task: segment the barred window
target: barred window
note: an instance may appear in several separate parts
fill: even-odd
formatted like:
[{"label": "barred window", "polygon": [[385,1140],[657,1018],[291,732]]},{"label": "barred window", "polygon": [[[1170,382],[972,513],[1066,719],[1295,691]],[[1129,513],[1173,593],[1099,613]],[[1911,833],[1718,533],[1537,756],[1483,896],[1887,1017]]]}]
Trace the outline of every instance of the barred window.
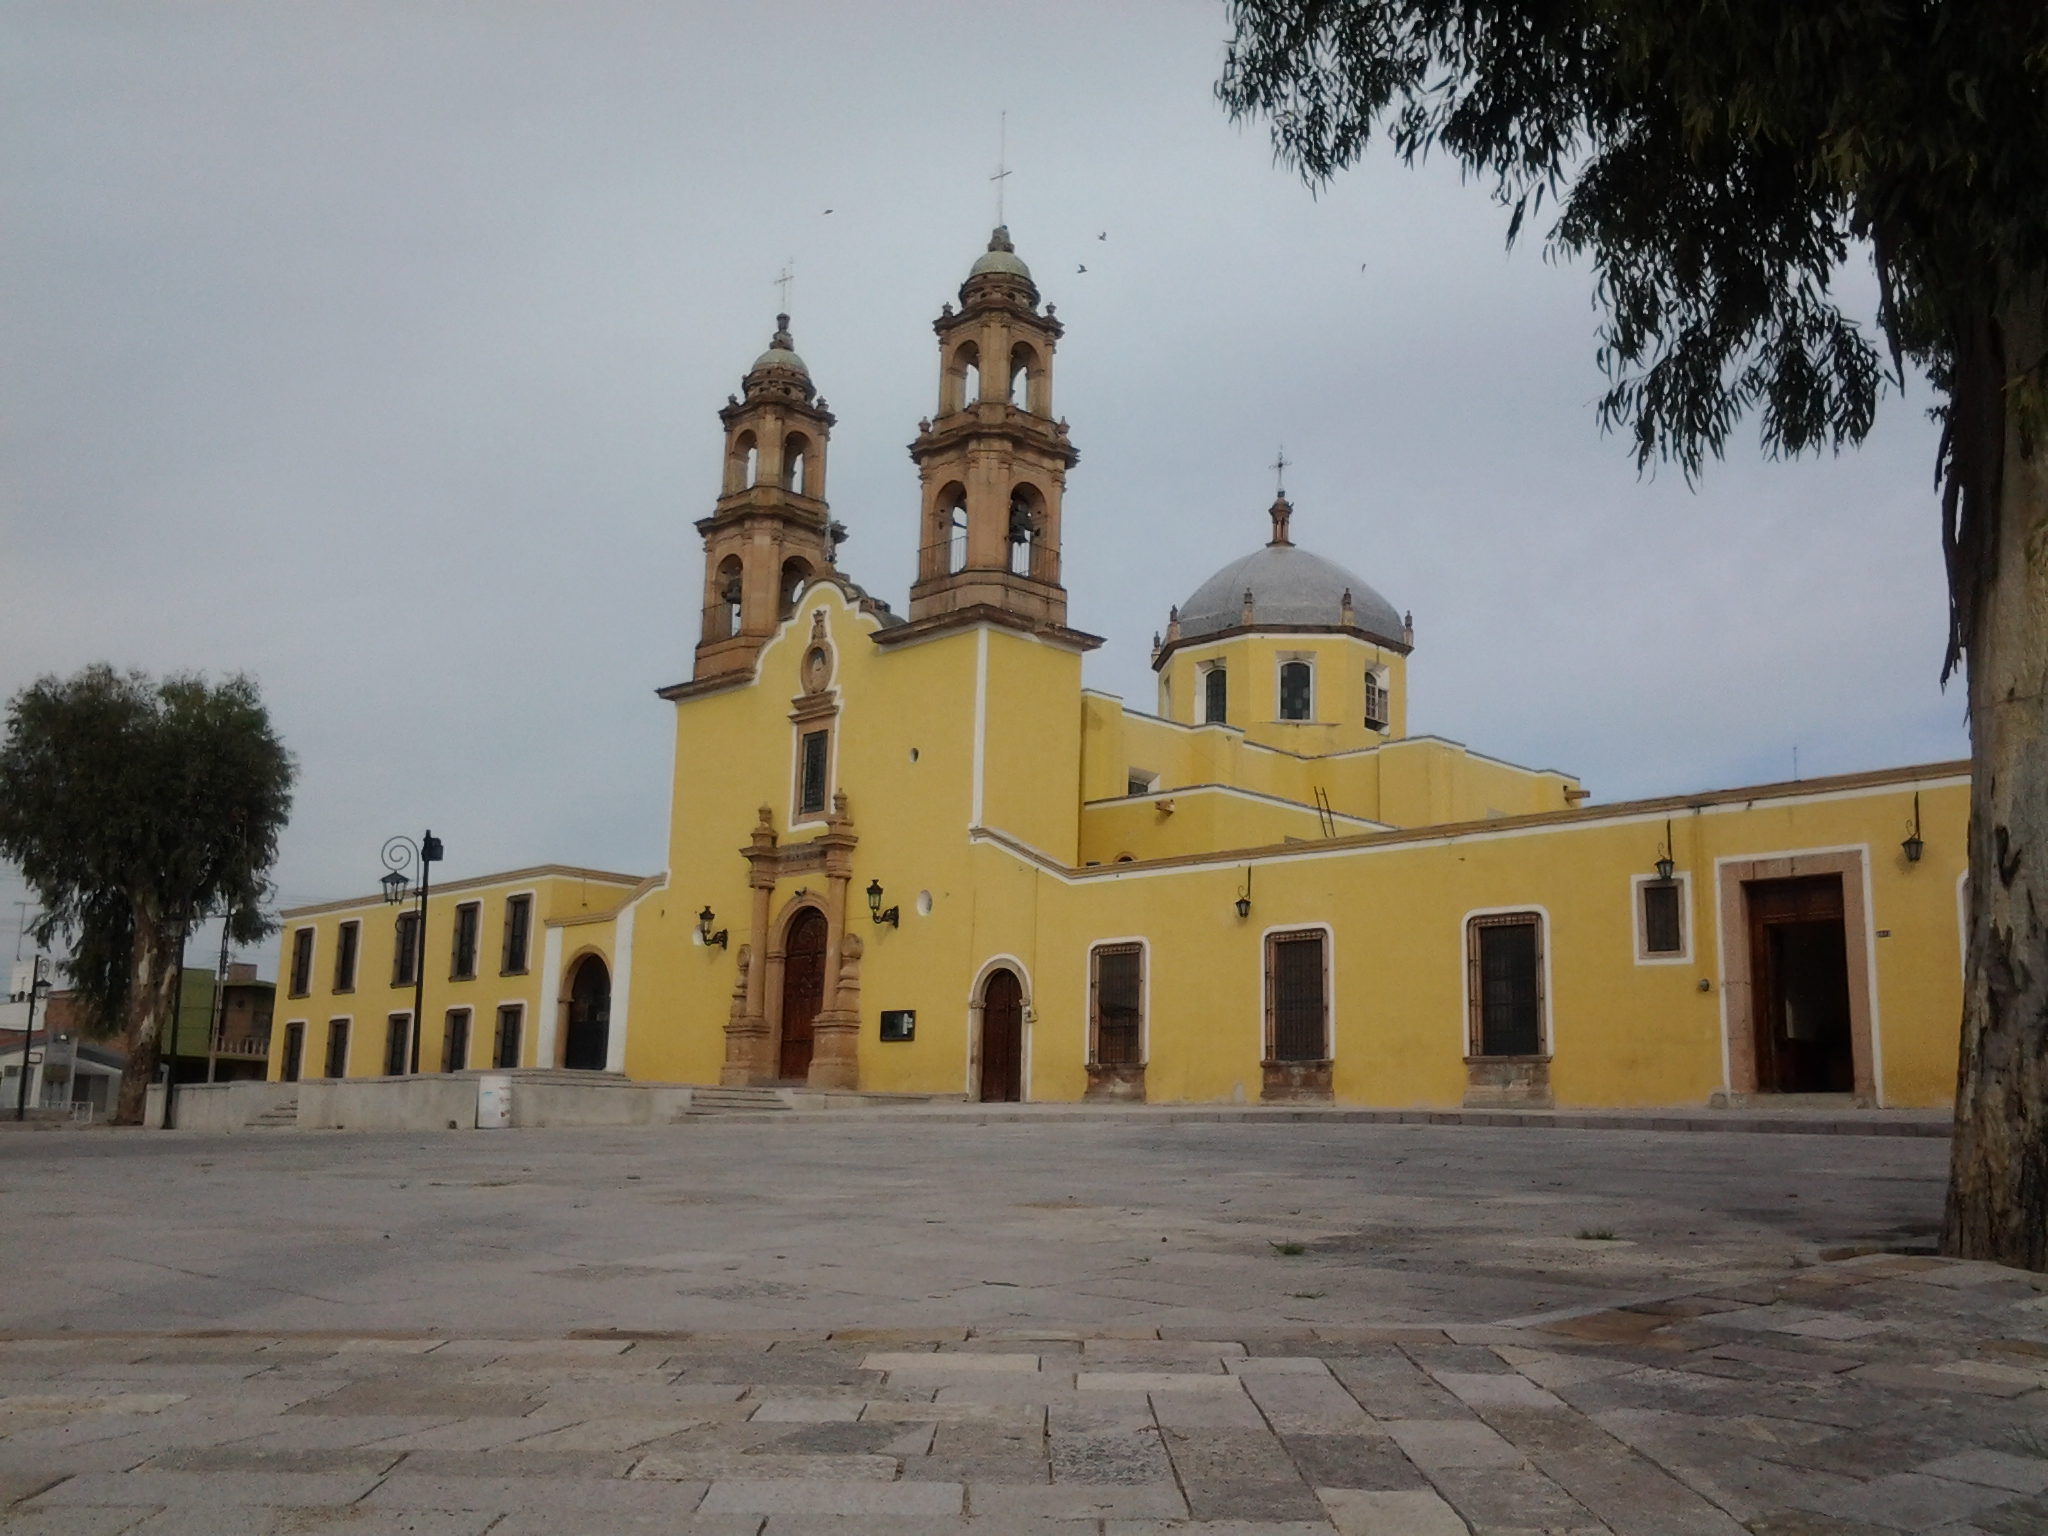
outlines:
[{"label": "barred window", "polygon": [[1204,711],[1203,718],[1205,723],[1227,723],[1227,671],[1221,665],[1210,667],[1204,675]]},{"label": "barred window", "polygon": [[337,935],[334,990],[338,992],[352,991],[355,986],[361,924],[354,920],[340,925]]},{"label": "barred window", "polygon": [[468,1068],[471,1011],[467,1008],[449,1009],[445,1016],[442,1067],[442,1072],[459,1072]]},{"label": "barred window", "polygon": [[499,1069],[513,1069],[519,1066],[523,1007],[519,1005],[503,1005],[498,1010],[493,1066]]},{"label": "barred window", "polygon": [[347,1018],[330,1019],[328,1033],[325,1066],[325,1077],[338,1080],[347,1076],[347,1070],[350,1024]]},{"label": "barred window", "polygon": [[1329,1059],[1324,933],[1319,929],[1271,935],[1267,943],[1267,998],[1269,1059],[1277,1061],[1317,1061]]},{"label": "barred window", "polygon": [[392,986],[411,986],[418,980],[420,920],[418,912],[406,912],[398,915],[395,921]]},{"label": "barred window", "polygon": [[410,1056],[410,1032],[411,1016],[407,1013],[392,1013],[387,1020],[387,1033],[384,1076],[401,1076],[407,1074]]},{"label": "barred window", "polygon": [[1472,918],[1468,932],[1468,956],[1472,1054],[1478,1056],[1533,1056],[1543,1054],[1543,1016],[1541,922],[1537,913],[1518,913]]},{"label": "barred window", "polygon": [[1092,996],[1091,1063],[1101,1065],[1139,1065],[1142,1061],[1143,949],[1138,943],[1097,946],[1091,952],[1091,988]]},{"label": "barred window", "polygon": [[1646,882],[1642,887],[1642,908],[1644,949],[1647,954],[1658,955],[1680,954],[1684,950],[1682,916],[1681,889],[1677,881]]},{"label": "barred window", "polygon": [[529,893],[507,897],[501,967],[501,974],[519,974],[527,971],[532,898]]},{"label": "barred window", "polygon": [[293,950],[290,977],[290,996],[304,996],[309,993],[315,931],[312,927],[296,929],[293,935]]},{"label": "barred window", "polygon": [[470,979],[476,975],[478,942],[480,926],[480,903],[470,902],[456,906],[451,961],[451,979]]},{"label": "barred window", "polygon": [[801,738],[799,814],[823,813],[826,804],[829,731],[819,730],[804,733]]}]

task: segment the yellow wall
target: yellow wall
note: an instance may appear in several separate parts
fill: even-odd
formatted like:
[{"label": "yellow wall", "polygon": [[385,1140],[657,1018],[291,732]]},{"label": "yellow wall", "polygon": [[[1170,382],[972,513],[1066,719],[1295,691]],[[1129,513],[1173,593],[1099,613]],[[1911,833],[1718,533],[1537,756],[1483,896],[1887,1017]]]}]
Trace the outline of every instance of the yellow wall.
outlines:
[{"label": "yellow wall", "polygon": [[[1722,966],[1713,861],[1846,846],[1869,847],[1873,945],[1883,1097],[1891,1104],[1944,1103],[1952,1087],[1960,980],[1954,885],[1961,869],[1968,786],[1951,768],[1848,784],[1765,787],[1738,798],[1566,812],[1563,775],[1527,772],[1428,738],[1309,760],[1250,743],[1234,728],[1180,726],[1126,713],[1114,699],[1080,693],[1075,655],[995,628],[967,628],[896,648],[874,645],[875,621],[820,584],[760,658],[758,683],[679,702],[669,884],[636,904],[626,1067],[634,1078],[717,1082],[739,951],[752,927],[743,847],[765,797],[779,837],[800,842],[819,829],[789,827],[795,754],[788,718],[814,613],[823,610],[836,661],[835,788],[846,791],[857,838],[848,923],[863,939],[859,1084],[868,1091],[965,1092],[977,989],[991,964],[1011,963],[1027,983],[1030,1096],[1072,1100],[1084,1092],[1089,946],[1132,937],[1149,945],[1148,1096],[1160,1101],[1259,1097],[1264,933],[1279,926],[1328,924],[1332,940],[1335,1098],[1355,1104],[1455,1106],[1465,1093],[1465,921],[1473,910],[1530,907],[1546,913],[1553,1093],[1560,1105],[1699,1104],[1723,1084]],[[1689,888],[1687,963],[1636,963],[1633,877],[1649,871],[1670,818]],[[1321,783],[1341,810],[1365,800],[1411,830],[1324,838],[1307,801]],[[1919,787],[1928,857],[1909,867],[1896,848]],[[915,1009],[916,1039],[883,1045],[876,1036],[880,1011]],[[861,890],[878,878],[901,927],[870,924]],[[1178,776],[1255,793],[1193,788],[1163,817],[1154,804]],[[706,948],[695,938],[696,910],[709,903],[731,946]],[[775,916],[823,875],[788,876],[772,895]],[[1163,775],[1153,795],[1123,795],[1132,763]],[[974,830],[977,720],[981,734],[981,831]],[[1234,912],[1250,866],[1252,915]],[[1156,861],[1111,864],[1125,850]]]},{"label": "yellow wall", "polygon": [[[636,883],[630,876],[552,867],[451,884],[430,893],[424,952],[425,1016],[419,1054],[422,1071],[437,1071],[442,1063],[448,1011],[470,1009],[469,1067],[490,1066],[499,1006],[522,1006],[521,1066],[537,1065],[547,920],[552,916],[611,910]],[[382,1076],[390,1015],[411,1013],[415,987],[392,984],[398,911],[379,897],[287,911],[282,915],[277,992],[267,1075],[274,1080],[281,1075],[287,1024],[304,1023],[301,1077],[323,1076],[332,1020],[350,1020],[347,1076]],[[501,970],[507,897],[527,891],[534,896],[525,968],[507,974]],[[451,980],[456,907],[474,901],[481,906],[475,978]],[[355,988],[341,993],[334,989],[338,933],[343,922],[360,922]],[[304,997],[289,996],[295,931],[309,927],[315,931],[311,986]]]},{"label": "yellow wall", "polygon": [[[1201,674],[1212,663],[1222,663],[1227,674],[1226,722],[1244,732],[1249,740],[1290,752],[1319,755],[1356,749],[1407,735],[1406,658],[1396,650],[1335,631],[1326,633],[1249,633],[1174,649],[1159,670],[1161,714],[1181,724],[1202,723]],[[1310,658],[1314,671],[1311,722],[1287,721],[1280,719],[1278,673],[1282,659]],[[1368,664],[1386,677],[1389,699],[1387,730],[1373,730],[1364,725],[1364,679]]]}]

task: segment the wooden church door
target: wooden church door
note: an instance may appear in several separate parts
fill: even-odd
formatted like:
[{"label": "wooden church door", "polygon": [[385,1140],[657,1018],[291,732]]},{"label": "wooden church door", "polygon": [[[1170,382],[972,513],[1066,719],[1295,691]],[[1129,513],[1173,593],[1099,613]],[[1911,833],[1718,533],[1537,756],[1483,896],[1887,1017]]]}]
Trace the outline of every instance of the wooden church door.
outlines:
[{"label": "wooden church door", "polygon": [[1015,1102],[1021,1099],[1023,1004],[1020,981],[1013,971],[1004,968],[993,973],[985,984],[982,1026],[981,1102]]},{"label": "wooden church door", "polygon": [[785,1080],[807,1080],[813,1048],[814,1022],[822,1007],[826,952],[827,924],[822,912],[809,908],[798,914],[788,932],[783,979],[778,1076]]}]

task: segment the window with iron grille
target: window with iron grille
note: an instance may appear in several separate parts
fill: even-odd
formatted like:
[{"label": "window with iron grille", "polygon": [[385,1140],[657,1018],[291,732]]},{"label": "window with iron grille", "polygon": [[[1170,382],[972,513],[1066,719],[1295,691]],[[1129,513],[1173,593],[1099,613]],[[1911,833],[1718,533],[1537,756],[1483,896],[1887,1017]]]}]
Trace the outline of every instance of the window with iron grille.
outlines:
[{"label": "window with iron grille", "polygon": [[522,1007],[518,1005],[505,1005],[498,1008],[493,1066],[499,1069],[518,1068],[521,1044]]},{"label": "window with iron grille", "polygon": [[820,730],[803,733],[801,740],[799,814],[821,813],[825,810],[829,731]]},{"label": "window with iron grille", "polygon": [[465,1008],[447,1010],[444,1025],[442,1072],[456,1072],[466,1070],[468,1065],[471,1011]]},{"label": "window with iron grille", "polygon": [[1101,1065],[1139,1065],[1142,1061],[1143,951],[1138,943],[1097,946],[1091,952],[1092,1030],[1090,1063]]},{"label": "window with iron grille", "polygon": [[1680,884],[1675,881],[1645,882],[1642,888],[1642,904],[1644,952],[1653,955],[1681,954],[1684,948]]},{"label": "window with iron grille", "polygon": [[531,893],[507,897],[505,909],[505,921],[500,974],[521,974],[527,970],[532,898]]},{"label": "window with iron grille", "polygon": [[302,1021],[290,1021],[286,1026],[283,1058],[281,1064],[279,1081],[296,1082],[300,1080],[306,1023]]},{"label": "window with iron grille", "polygon": [[1204,711],[1203,718],[1205,723],[1227,723],[1227,672],[1223,666],[1213,666],[1204,673]]},{"label": "window with iron grille", "polygon": [[350,1022],[347,1018],[338,1018],[330,1021],[328,1033],[325,1066],[325,1076],[332,1080],[347,1077],[347,1069]]},{"label": "window with iron grille", "polygon": [[480,927],[480,903],[470,902],[458,905],[455,914],[451,960],[451,979],[470,979],[476,975],[478,943]]},{"label": "window with iron grille", "polygon": [[1313,719],[1312,698],[1313,667],[1307,661],[1289,661],[1280,667],[1280,718],[1289,721],[1307,721]]},{"label": "window with iron grille", "polygon": [[293,951],[290,978],[290,996],[304,996],[309,993],[315,931],[311,926],[295,930],[293,937]]},{"label": "window with iron grille", "polygon": [[1388,722],[1388,692],[1377,673],[1369,670],[1365,677],[1365,703],[1364,714],[1366,726],[1376,729],[1384,729]]},{"label": "window with iron grille", "polygon": [[1269,1058],[1276,1061],[1318,1061],[1328,1059],[1325,948],[1326,935],[1319,929],[1271,935],[1267,944],[1267,974]]},{"label": "window with iron grille", "polygon": [[351,921],[340,924],[337,935],[334,987],[335,992],[351,992],[355,987],[360,935],[360,922]]},{"label": "window with iron grille", "polygon": [[395,987],[415,985],[420,958],[419,933],[419,913],[406,912],[398,915],[395,921],[394,938],[394,959],[391,985]]},{"label": "window with iron grille", "polygon": [[1542,943],[1540,917],[1532,912],[1472,918],[1468,934],[1468,951],[1472,1054],[1480,1056],[1533,1056],[1543,1054]]},{"label": "window with iron grille", "polygon": [[409,1068],[410,1015],[406,1013],[395,1013],[388,1016],[384,1076],[405,1076]]}]

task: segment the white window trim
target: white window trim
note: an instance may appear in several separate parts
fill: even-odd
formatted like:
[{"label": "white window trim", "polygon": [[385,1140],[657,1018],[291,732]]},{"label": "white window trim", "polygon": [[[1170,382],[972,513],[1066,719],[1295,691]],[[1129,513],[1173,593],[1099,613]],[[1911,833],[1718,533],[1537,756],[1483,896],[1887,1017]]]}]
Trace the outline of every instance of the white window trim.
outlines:
[{"label": "white window trim", "polygon": [[[326,1032],[323,1036],[321,1053],[322,1081],[344,1081],[349,1075],[349,1059],[358,1041],[353,1028],[356,1016],[352,1013],[330,1015],[326,1020]],[[333,1027],[337,1022],[347,1026],[348,1040],[342,1063],[343,1071],[339,1078],[328,1078],[325,1071],[332,1042]]]},{"label": "white window trim", "polygon": [[[355,944],[348,987],[342,987],[331,982],[328,991],[329,995],[350,995],[359,989],[362,973],[364,922],[359,918],[348,918],[338,922],[336,926],[336,959],[341,953],[341,931],[352,927],[355,931]],[[314,944],[317,951],[317,936]]]},{"label": "white window trim", "polygon": [[1695,925],[1692,906],[1691,871],[1677,871],[1670,882],[1680,887],[1679,906],[1682,945],[1679,951],[1667,954],[1648,952],[1643,893],[1644,887],[1664,883],[1653,874],[1634,874],[1630,882],[1631,923],[1633,938],[1634,963],[1639,966],[1690,966],[1693,962],[1693,941]]},{"label": "white window trim", "polygon": [[1261,931],[1256,953],[1257,979],[1256,1061],[1262,1066],[1272,1058],[1268,1053],[1271,1042],[1268,1036],[1270,979],[1268,961],[1271,937],[1275,934],[1320,931],[1324,937],[1324,999],[1327,1058],[1334,1064],[1338,1053],[1337,1026],[1338,1015],[1335,972],[1334,927],[1326,921],[1272,923]]},{"label": "white window trim", "polygon": [[1551,965],[1552,919],[1547,907],[1535,902],[1469,909],[1459,918],[1458,939],[1461,1003],[1458,1024],[1459,1060],[1486,1059],[1475,1055],[1472,1035],[1471,982],[1473,956],[1471,952],[1472,921],[1477,918],[1533,914],[1539,918],[1539,958],[1542,980],[1540,1057],[1553,1061],[1557,1053],[1553,1015],[1555,997]]},{"label": "white window trim", "polygon": [[[499,905],[500,930],[497,937],[501,968],[498,975],[531,975],[534,970],[532,943],[536,928],[546,926],[539,920],[541,908],[538,898],[538,888],[528,887],[505,891]],[[524,965],[521,970],[508,972],[503,969],[505,942],[506,911],[511,901],[522,896],[528,898],[528,915]],[[480,933],[479,942],[481,948],[482,938]]]},{"label": "white window trim", "polygon": [[[478,896],[456,902],[451,916],[451,970],[450,981],[472,981],[481,979],[484,948],[483,921],[483,898]],[[465,975],[453,975],[454,941],[460,930],[460,914],[465,907],[474,907],[477,913],[474,949],[472,956],[472,969]],[[503,946],[501,941],[500,949],[501,963]]]},{"label": "white window trim", "polygon": [[[312,934],[308,947],[308,958],[306,970],[306,985],[304,991],[294,990],[295,975],[288,973],[285,979],[288,998],[309,998],[313,995],[319,955],[318,934],[319,930],[317,922],[295,926],[292,930],[292,945],[294,952],[289,963],[292,969],[296,971],[296,955],[297,935],[303,932]],[[360,971],[360,935],[358,945],[358,971]]]},{"label": "white window trim", "polygon": [[442,1055],[445,1061],[447,1042],[449,1016],[460,1012],[468,1017],[465,1032],[465,1058],[463,1064],[453,1070],[462,1071],[470,1070],[470,1058],[474,1055],[475,1039],[475,1007],[469,1004],[458,1004],[443,1009],[443,1024]]},{"label": "white window trim", "polygon": [[[1229,678],[1230,670],[1226,657],[1216,657],[1195,663],[1195,686],[1191,709],[1191,723],[1198,726],[1227,724]],[[1207,691],[1209,674],[1221,671],[1226,678],[1225,720],[1210,720],[1207,715]]]},{"label": "white window trim", "polygon": [[1140,1011],[1139,1068],[1149,1066],[1149,1038],[1151,1018],[1150,999],[1152,977],[1150,939],[1141,935],[1126,935],[1091,939],[1083,946],[1083,996],[1089,1000],[1082,1017],[1082,1061],[1091,1065],[1095,1001],[1093,989],[1095,951],[1105,948],[1136,945],[1140,953],[1140,975],[1139,1006]]},{"label": "white window trim", "polygon": [[[1315,651],[1280,651],[1275,654],[1273,679],[1274,693],[1274,722],[1281,724],[1314,724],[1318,722],[1317,704],[1319,692]],[[1289,719],[1282,714],[1281,681],[1285,666],[1294,663],[1307,664],[1310,674],[1308,715],[1300,720]]]},{"label": "white window trim", "polygon": [[1361,719],[1367,728],[1383,734],[1390,733],[1392,724],[1391,691],[1389,684],[1391,670],[1382,664],[1368,663],[1362,675],[1369,686],[1375,686],[1384,700],[1386,719],[1377,725],[1372,724],[1361,710]]},{"label": "white window trim", "polygon": [[531,1010],[528,1000],[523,997],[502,999],[493,1005],[491,1017],[492,1032],[491,1043],[491,1054],[495,1064],[498,1025],[502,1011],[507,1008],[517,1008],[520,1013],[520,1048],[512,1067],[500,1069],[494,1066],[485,1070],[512,1070],[518,1068],[528,1053],[531,1032],[525,1027]]}]

